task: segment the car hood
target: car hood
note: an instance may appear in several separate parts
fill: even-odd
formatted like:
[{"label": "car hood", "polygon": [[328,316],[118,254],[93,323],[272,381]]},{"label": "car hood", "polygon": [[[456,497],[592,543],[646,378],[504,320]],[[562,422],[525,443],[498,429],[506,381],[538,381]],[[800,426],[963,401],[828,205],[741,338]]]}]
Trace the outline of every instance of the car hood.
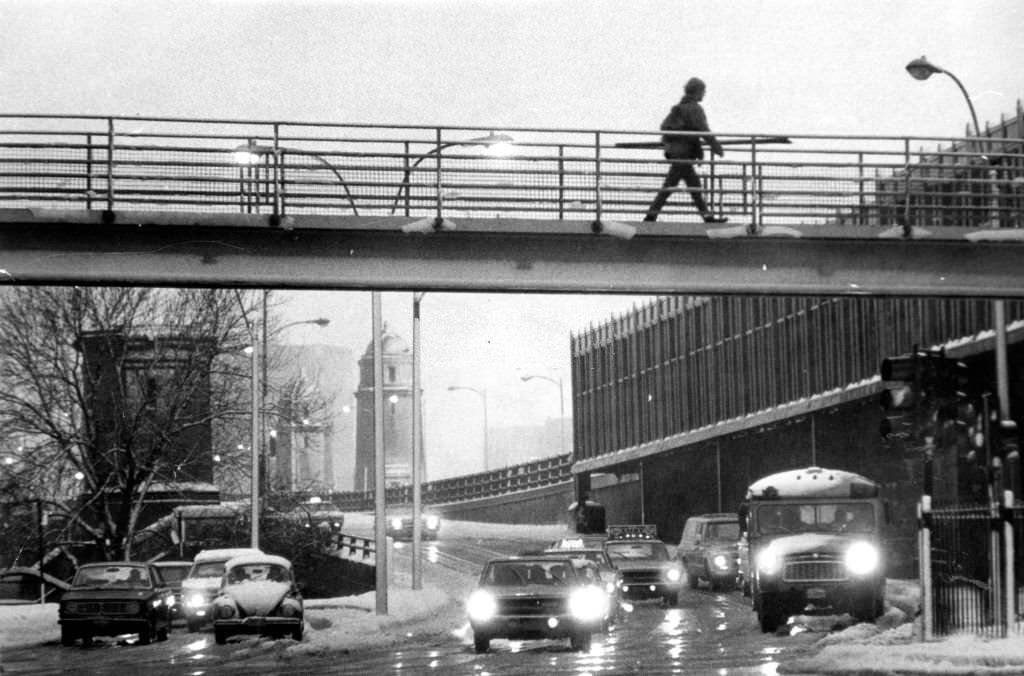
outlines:
[{"label": "car hood", "polygon": [[526,586],[506,587],[488,587],[488,589],[495,597],[502,598],[531,597],[538,596],[563,596],[567,595],[576,587],[569,585],[524,585]]},{"label": "car hood", "polygon": [[266,615],[279,605],[284,596],[290,591],[291,585],[287,583],[270,581],[248,581],[238,584],[229,585],[223,588],[222,595],[229,597],[248,615]]},{"label": "car hood", "polygon": [[635,560],[618,560],[616,566],[621,572],[634,571],[644,571],[654,569],[663,570],[675,567],[675,565],[672,561],[643,559]]},{"label": "car hood", "polygon": [[151,596],[154,592],[148,589],[143,590],[137,589],[122,589],[114,588],[112,589],[73,589],[64,593],[62,597],[62,601],[84,601],[110,599],[124,600],[145,599]]},{"label": "car hood", "polygon": [[834,534],[816,533],[803,533],[773,538],[768,545],[783,556],[802,553],[819,552],[839,553],[845,551],[854,540],[848,536]]},{"label": "car hood", "polygon": [[198,577],[196,578],[186,578],[182,583],[182,592],[192,591],[199,592],[208,592],[219,588],[221,581],[221,577]]}]

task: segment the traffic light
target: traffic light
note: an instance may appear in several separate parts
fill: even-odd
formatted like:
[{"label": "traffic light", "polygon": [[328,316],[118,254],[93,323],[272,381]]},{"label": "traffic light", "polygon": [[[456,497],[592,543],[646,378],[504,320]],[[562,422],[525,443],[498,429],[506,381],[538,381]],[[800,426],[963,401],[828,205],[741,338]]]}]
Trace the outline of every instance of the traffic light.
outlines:
[{"label": "traffic light", "polygon": [[889,357],[882,361],[880,371],[886,387],[879,400],[883,411],[880,432],[884,439],[914,441],[940,445],[950,442],[960,436],[961,405],[969,399],[964,391],[969,381],[968,368],[963,362],[945,356],[945,351],[923,351],[915,348],[911,354]]}]

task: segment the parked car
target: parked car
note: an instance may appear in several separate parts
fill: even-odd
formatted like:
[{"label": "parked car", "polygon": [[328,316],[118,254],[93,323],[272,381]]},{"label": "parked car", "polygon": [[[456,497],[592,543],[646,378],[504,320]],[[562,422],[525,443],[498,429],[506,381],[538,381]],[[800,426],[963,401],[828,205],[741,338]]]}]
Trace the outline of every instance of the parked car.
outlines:
[{"label": "parked car", "polygon": [[683,566],[690,588],[697,588],[701,580],[706,581],[712,590],[733,589],[738,585],[739,578],[738,555],[738,544],[740,537],[739,521],[735,513],[714,513],[694,516],[687,519],[677,550],[677,557]]},{"label": "parked car", "polygon": [[157,570],[163,582],[173,593],[172,619],[184,619],[184,610],[182,602],[182,587],[183,581],[187,576],[194,562],[185,560],[159,560],[151,563]]},{"label": "parked car", "polygon": [[112,636],[137,632],[139,644],[148,644],[155,638],[161,641],[166,640],[171,629],[171,607],[174,597],[150,564],[143,562],[108,562],[82,565],[77,571],[69,591],[64,594],[59,605],[59,623],[61,627],[61,643],[65,646],[73,645],[77,638],[87,645],[91,643],[93,636]]},{"label": "parked car", "polygon": [[467,599],[467,612],[474,635],[475,652],[486,652],[493,638],[528,639],[568,638],[574,650],[589,650],[593,633],[600,631],[607,614],[608,597],[604,590],[579,573],[571,559],[548,556],[533,556],[491,560],[485,565],[476,588]]},{"label": "parked car", "polygon": [[[390,512],[387,519],[387,536],[400,540],[411,540],[413,536],[413,522],[411,510],[407,512]],[[436,540],[439,533],[441,522],[439,517],[435,514],[424,512],[421,516],[421,531],[423,540]]]},{"label": "parked car", "polygon": [[248,554],[262,554],[261,550],[250,548],[224,548],[203,550],[196,554],[187,577],[182,581],[182,594],[188,631],[193,632],[198,631],[210,618],[209,614],[213,598],[218,594],[227,561],[237,556]]},{"label": "parked car", "polygon": [[293,576],[291,561],[283,557],[261,553],[238,556],[227,562],[218,595],[213,601],[211,613],[216,643],[223,644],[233,634],[289,635],[295,640],[300,641],[303,635],[304,617],[303,598]]}]

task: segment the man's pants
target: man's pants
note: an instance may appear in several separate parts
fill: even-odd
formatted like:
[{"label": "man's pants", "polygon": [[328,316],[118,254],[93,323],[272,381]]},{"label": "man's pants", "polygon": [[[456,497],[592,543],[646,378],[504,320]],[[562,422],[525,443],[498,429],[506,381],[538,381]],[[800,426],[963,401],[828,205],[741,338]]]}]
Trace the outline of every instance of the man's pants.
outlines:
[{"label": "man's pants", "polygon": [[702,185],[694,164],[692,160],[673,161],[671,165],[662,187],[651,204],[644,221],[655,221],[664,205],[672,193],[671,189],[677,186],[682,179],[688,187],[691,197],[695,205],[702,216],[708,213],[707,205],[701,192]]}]

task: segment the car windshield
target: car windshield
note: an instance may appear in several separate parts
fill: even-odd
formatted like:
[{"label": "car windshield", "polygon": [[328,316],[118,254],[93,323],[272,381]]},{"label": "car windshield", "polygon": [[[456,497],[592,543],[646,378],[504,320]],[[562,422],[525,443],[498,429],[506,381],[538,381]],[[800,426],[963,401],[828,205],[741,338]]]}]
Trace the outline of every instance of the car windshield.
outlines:
[{"label": "car windshield", "polygon": [[481,584],[493,586],[509,587],[533,585],[547,585],[551,586],[571,584],[576,581],[576,574],[570,562],[565,560],[534,559],[529,560],[494,562],[489,565],[482,576]]},{"label": "car windshield", "polygon": [[157,569],[163,581],[167,583],[175,583],[179,582],[186,577],[190,569],[190,566],[158,566]]},{"label": "car windshield", "polygon": [[825,503],[805,504],[793,503],[760,505],[756,512],[758,533],[763,534],[781,534],[807,532],[852,532],[865,533],[874,531],[874,512],[872,503]]},{"label": "car windshield", "polygon": [[138,566],[115,565],[92,566],[80,568],[74,578],[73,587],[135,588],[142,589],[152,587],[148,570]]},{"label": "car windshield", "polygon": [[708,524],[707,531],[707,537],[711,539],[720,540],[738,540],[740,536],[739,521],[722,521],[720,522],[712,522]]},{"label": "car windshield", "polygon": [[575,559],[583,559],[592,562],[601,568],[609,569],[613,567],[610,560],[604,551],[592,550],[580,550],[576,551],[569,549],[570,550],[557,552],[557,554]]},{"label": "car windshield", "polygon": [[651,541],[632,541],[628,542],[608,543],[605,548],[610,558],[626,560],[641,559],[668,560],[669,556],[664,543]]},{"label": "car windshield", "polygon": [[226,561],[208,561],[194,564],[193,568],[189,573],[188,577],[196,578],[203,577],[220,577],[224,574]]},{"label": "car windshield", "polygon": [[289,582],[291,578],[289,569],[278,564],[258,562],[234,565],[227,574],[227,584],[239,584],[247,582],[258,582],[262,581],[279,582]]}]

